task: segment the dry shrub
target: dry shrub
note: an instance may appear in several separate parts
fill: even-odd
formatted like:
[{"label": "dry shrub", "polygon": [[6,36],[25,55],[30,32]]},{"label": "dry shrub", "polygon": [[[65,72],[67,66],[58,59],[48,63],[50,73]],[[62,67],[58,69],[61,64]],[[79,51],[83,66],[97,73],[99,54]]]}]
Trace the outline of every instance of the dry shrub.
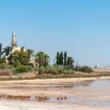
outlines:
[{"label": "dry shrub", "polygon": [[14,74],[9,70],[0,70],[0,76],[12,76]]}]

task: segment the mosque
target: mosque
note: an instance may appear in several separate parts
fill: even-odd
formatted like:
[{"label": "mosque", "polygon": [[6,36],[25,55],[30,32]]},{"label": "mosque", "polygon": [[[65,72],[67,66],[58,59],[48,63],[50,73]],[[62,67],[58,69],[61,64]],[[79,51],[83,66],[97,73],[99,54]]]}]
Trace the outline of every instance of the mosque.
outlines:
[{"label": "mosque", "polygon": [[[11,46],[12,50],[11,53],[15,52],[16,51],[21,51],[21,48],[23,47],[17,47],[16,36],[15,32],[13,32],[12,35],[12,41]],[[26,49],[23,50],[26,51]]]},{"label": "mosque", "polygon": [[[12,49],[9,55],[7,56],[6,57],[6,61],[8,64],[8,60],[7,60],[11,53],[15,52],[16,51],[21,51],[22,47],[17,47],[16,36],[15,32],[12,33],[12,38],[11,47]],[[36,64],[34,58],[32,57],[31,56],[30,63],[34,65],[34,68]],[[24,47],[23,51],[25,52],[26,50]]]}]

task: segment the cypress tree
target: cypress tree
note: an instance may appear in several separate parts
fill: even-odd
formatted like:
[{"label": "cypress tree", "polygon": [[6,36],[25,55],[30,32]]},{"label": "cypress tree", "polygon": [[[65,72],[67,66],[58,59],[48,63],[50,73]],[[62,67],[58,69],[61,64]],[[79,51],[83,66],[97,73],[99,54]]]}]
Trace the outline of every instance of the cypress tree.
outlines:
[{"label": "cypress tree", "polygon": [[65,50],[64,55],[64,67],[66,67],[67,63],[67,52]]},{"label": "cypress tree", "polygon": [[60,65],[60,54],[61,53],[57,52],[56,60],[56,64],[59,65]]},{"label": "cypress tree", "polygon": [[61,52],[60,55],[60,59],[59,59],[61,67],[63,64],[63,52]]},{"label": "cypress tree", "polygon": [[2,54],[2,44],[0,44],[0,58]]}]

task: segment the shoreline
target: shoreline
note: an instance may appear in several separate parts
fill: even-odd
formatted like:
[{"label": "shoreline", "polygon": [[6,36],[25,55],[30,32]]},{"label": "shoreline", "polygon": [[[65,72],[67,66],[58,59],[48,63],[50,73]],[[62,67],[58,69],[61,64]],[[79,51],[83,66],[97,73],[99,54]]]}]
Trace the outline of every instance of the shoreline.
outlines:
[{"label": "shoreline", "polygon": [[110,76],[102,76],[100,77],[90,77],[86,78],[88,77],[83,78],[85,77],[80,78],[82,77],[78,78],[59,78],[45,79],[34,79],[28,80],[30,79],[26,80],[28,79],[24,80],[8,80],[2,81],[4,80],[0,81],[0,84],[52,84],[65,83],[80,82],[81,81],[96,80],[103,80],[110,79]]},{"label": "shoreline", "polygon": [[[53,84],[55,87],[55,85],[66,84],[74,83],[74,84],[82,82],[86,83],[86,81],[90,83],[92,81],[97,80],[101,80],[110,79],[110,77],[104,76],[105,77],[101,77],[83,78],[70,78],[52,79],[45,79],[27,80],[8,81],[0,81],[0,91],[3,95],[7,95],[7,99],[0,99],[0,109],[7,110],[22,110],[20,109],[27,110],[62,110],[71,110],[75,109],[80,110],[109,110],[109,106],[108,109],[106,106],[101,107],[97,107],[91,106],[84,104],[72,103],[74,104],[66,103],[55,102],[37,101],[38,102],[29,100],[26,98],[26,100],[17,100],[15,99],[19,96],[22,98],[21,96],[25,97],[25,96],[35,96],[42,97],[42,98],[46,96],[48,98],[54,97],[55,101],[57,98],[58,97],[63,97],[63,96],[68,98],[70,96],[80,97],[82,100],[79,101],[83,101],[83,100],[87,101],[91,100],[91,97],[96,98],[94,99],[100,98],[100,100],[105,99],[106,101],[106,97],[102,97],[102,94],[101,94],[99,89],[90,89],[74,88],[76,89],[69,88],[65,89],[61,88],[47,88]],[[108,90],[105,94],[110,93]],[[103,94],[104,91],[101,90]],[[14,96],[15,96],[15,98],[11,98]]]}]

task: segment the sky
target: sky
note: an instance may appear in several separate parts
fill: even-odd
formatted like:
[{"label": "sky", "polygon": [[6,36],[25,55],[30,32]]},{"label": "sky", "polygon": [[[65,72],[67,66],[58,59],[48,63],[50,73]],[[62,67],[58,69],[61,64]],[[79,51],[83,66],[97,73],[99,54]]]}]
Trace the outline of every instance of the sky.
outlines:
[{"label": "sky", "polygon": [[51,59],[51,63],[53,63],[56,55],[57,50],[58,51],[67,51],[69,56],[71,56],[74,58],[75,62],[81,65],[87,65],[91,66],[96,64],[103,65],[110,65],[110,0],[0,0],[0,41],[3,45],[3,47],[10,45],[11,43],[12,32],[14,31],[16,32],[17,42],[18,46],[23,46],[26,48],[30,48],[34,50],[36,51],[34,52],[43,51],[50,55]]}]

